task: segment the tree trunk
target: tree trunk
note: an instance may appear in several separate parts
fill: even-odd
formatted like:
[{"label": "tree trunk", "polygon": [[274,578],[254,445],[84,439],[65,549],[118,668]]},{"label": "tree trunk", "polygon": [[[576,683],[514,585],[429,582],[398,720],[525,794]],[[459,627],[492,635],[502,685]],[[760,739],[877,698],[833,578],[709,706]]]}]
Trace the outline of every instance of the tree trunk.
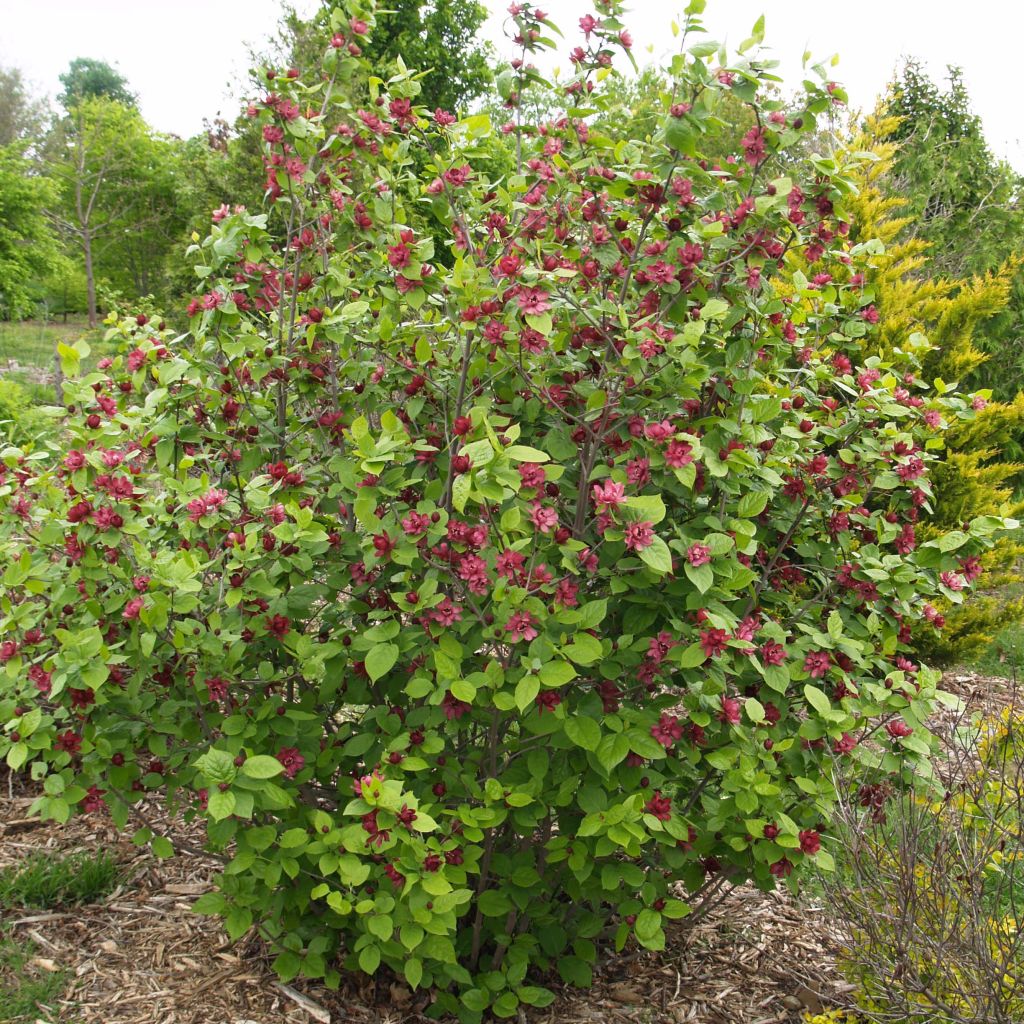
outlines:
[{"label": "tree trunk", "polygon": [[95,328],[97,324],[97,317],[95,284],[92,254],[92,242],[90,230],[86,229],[83,233],[83,249],[87,289],[88,323],[90,328]]}]

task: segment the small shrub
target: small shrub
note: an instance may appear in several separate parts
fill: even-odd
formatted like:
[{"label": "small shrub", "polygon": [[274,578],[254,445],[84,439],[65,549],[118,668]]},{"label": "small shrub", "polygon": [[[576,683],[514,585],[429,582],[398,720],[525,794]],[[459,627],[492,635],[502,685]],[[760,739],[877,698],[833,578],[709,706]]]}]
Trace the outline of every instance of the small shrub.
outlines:
[{"label": "small shrub", "polygon": [[0,908],[46,908],[95,902],[112,891],[117,883],[120,872],[116,861],[110,854],[79,852],[64,857],[40,851],[31,854],[23,863],[3,869],[0,873]]},{"label": "small shrub", "polygon": [[855,786],[854,800],[845,804],[838,872],[825,885],[848,941],[843,964],[860,989],[863,1014],[870,1020],[974,1024],[1021,1021],[1024,1014],[1024,876],[1024,714],[1012,706],[996,718],[976,722],[962,716],[950,731],[937,764],[942,783],[932,795],[903,791],[888,796],[873,786]]}]

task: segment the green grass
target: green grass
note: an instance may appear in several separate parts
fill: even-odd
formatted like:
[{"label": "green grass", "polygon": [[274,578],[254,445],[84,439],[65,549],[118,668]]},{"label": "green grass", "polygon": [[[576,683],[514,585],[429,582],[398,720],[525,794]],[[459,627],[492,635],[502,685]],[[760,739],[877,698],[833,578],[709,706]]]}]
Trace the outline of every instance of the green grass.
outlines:
[{"label": "green grass", "polygon": [[22,908],[43,909],[93,902],[112,891],[116,887],[120,872],[116,860],[107,853],[93,854],[84,852],[61,858],[38,852],[32,854],[21,864],[0,871],[0,909]]},{"label": "green grass", "polygon": [[[0,322],[0,375],[19,384],[27,394],[31,405],[52,405],[56,401],[52,380],[58,343],[70,344],[85,336],[92,349],[90,356],[83,360],[82,372],[90,372],[103,355],[111,354],[111,348],[102,341],[103,328],[89,330],[86,320],[70,318],[67,324],[60,321],[45,322],[41,321]],[[19,369],[11,371],[6,370],[11,360],[17,363]],[[47,375],[41,380],[41,372]]]},{"label": "green grass", "polygon": [[58,342],[70,343],[89,331],[86,321],[70,320],[67,324],[60,322],[27,321],[19,322],[0,322],[0,365],[6,364],[8,360],[15,359],[21,366],[31,366],[49,369],[53,367],[54,356]]},{"label": "green grass", "polygon": [[50,1009],[49,1018],[56,1019],[56,1003],[64,990],[67,978],[67,971],[51,972],[31,962],[38,953],[37,947],[29,941],[16,938],[12,931],[0,927],[0,1011],[3,1015],[2,1020],[8,1024],[27,1024],[43,1018],[43,1007]]},{"label": "green grass", "polygon": [[983,675],[1007,677],[1024,677],[1024,623],[1014,623],[1004,628],[982,652],[969,662],[967,667]]}]

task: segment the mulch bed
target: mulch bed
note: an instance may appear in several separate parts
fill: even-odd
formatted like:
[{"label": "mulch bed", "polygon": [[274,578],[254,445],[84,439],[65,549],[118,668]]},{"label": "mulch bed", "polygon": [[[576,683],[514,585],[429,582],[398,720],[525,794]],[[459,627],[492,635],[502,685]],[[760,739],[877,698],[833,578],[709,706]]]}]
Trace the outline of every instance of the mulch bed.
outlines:
[{"label": "mulch bed", "polygon": [[[270,968],[271,958],[256,938],[232,944],[215,919],[195,915],[190,908],[195,897],[210,888],[217,864],[187,853],[162,861],[132,843],[101,815],[80,816],[63,827],[26,819],[33,792],[23,780],[6,777],[0,795],[0,868],[16,863],[35,850],[66,854],[81,850],[113,852],[123,869],[121,885],[100,903],[59,912],[35,911],[0,912],[0,920],[37,945],[37,970],[67,970],[70,980],[60,1005],[39,1009],[39,1021],[72,1024],[287,1024],[314,1021],[338,1024],[399,1024],[425,1020],[423,995],[385,977],[350,976],[337,993],[309,981],[281,987]],[[847,1001],[850,989],[835,966],[836,945],[821,907],[783,891],[767,894],[745,887],[733,892],[695,928],[676,927],[663,954],[627,951],[600,963],[593,988],[585,992],[554,985],[558,998],[551,1007],[519,1018],[549,1024],[604,1022],[731,1024],[785,1024]],[[974,706],[989,708],[1006,702],[1011,689],[1008,682],[962,673],[947,677],[946,686]],[[170,837],[198,843],[195,827],[161,820],[156,809],[149,812]]]}]

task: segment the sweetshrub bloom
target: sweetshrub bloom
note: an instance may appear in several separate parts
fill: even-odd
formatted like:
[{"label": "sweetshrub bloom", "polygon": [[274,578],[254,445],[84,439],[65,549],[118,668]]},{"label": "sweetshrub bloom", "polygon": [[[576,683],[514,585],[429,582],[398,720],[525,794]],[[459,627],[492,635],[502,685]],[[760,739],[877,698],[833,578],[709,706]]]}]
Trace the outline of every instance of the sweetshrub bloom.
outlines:
[{"label": "sweetshrub bloom", "polygon": [[[864,277],[876,247],[850,243],[847,174],[858,155],[814,153],[811,130],[843,95],[813,72],[789,118],[756,56],[719,66],[717,46],[695,41],[702,2],[692,2],[656,130],[643,139],[605,81],[630,54],[620,3],[604,0],[576,37],[569,76],[552,95],[566,110],[542,125],[525,124],[525,93],[543,87],[529,58],[552,36],[543,13],[522,1],[509,17],[522,57],[497,76],[512,117],[507,129],[422,108],[416,72],[383,75],[360,56],[376,22],[371,0],[348,0],[331,13],[322,66],[281,73],[250,109],[263,138],[265,213],[223,205],[192,255],[203,272],[181,337],[130,317],[106,333],[116,357],[83,377],[69,353],[61,438],[1,451],[0,757],[45,783],[33,810],[64,821],[73,811],[108,814],[124,828],[141,801],[160,799],[205,824],[209,847],[229,858],[217,890],[198,901],[237,937],[258,925],[282,977],[388,972],[434,992],[433,1010],[476,1021],[550,1003],[546,973],[585,986],[601,946],[663,948],[666,927],[736,884],[795,884],[808,861],[827,871],[835,758],[853,759],[869,793],[929,772],[927,720],[938,676],[909,656],[914,639],[943,625],[935,607],[963,601],[981,556],[1009,522],[984,516],[945,536],[915,537],[912,526],[933,501],[932,467],[942,451],[932,423],[969,424],[972,400],[921,379],[922,337],[906,338],[889,362],[862,354],[875,326]],[[757,128],[728,161],[710,157],[722,98],[748,105]],[[143,832],[162,856],[173,852],[167,838]]]}]

